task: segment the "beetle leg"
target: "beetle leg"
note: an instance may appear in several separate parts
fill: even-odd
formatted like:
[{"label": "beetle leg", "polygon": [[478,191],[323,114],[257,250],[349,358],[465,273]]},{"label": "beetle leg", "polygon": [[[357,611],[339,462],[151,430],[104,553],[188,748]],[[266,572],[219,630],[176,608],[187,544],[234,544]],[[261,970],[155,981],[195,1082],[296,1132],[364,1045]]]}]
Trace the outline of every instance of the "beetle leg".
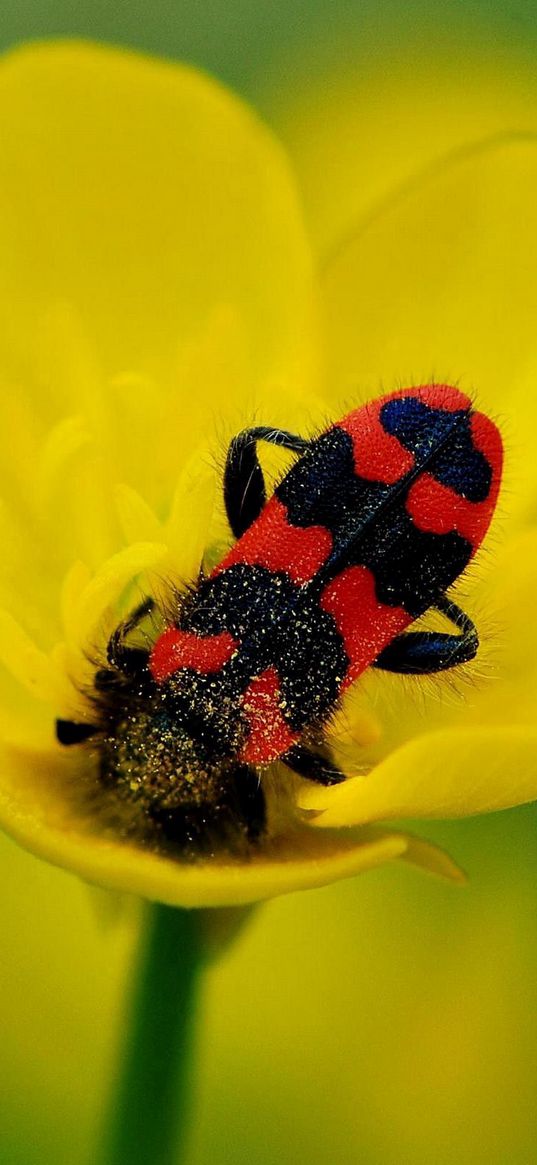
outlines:
[{"label": "beetle leg", "polygon": [[[153,599],[147,597],[132,613],[126,620],[122,622],[109,639],[107,647],[107,659],[110,667],[97,670],[94,677],[94,683],[97,691],[105,692],[116,686],[118,681],[117,671],[130,676],[147,666],[148,652],[142,649],[126,647],[124,640],[130,631],[134,630],[145,616],[153,609],[154,603]],[[65,746],[80,744],[89,739],[99,731],[95,725],[58,718],[55,723],[56,737],[59,743]]]},{"label": "beetle leg", "polygon": [[259,515],[266,501],[266,490],[262,471],[257,455],[257,442],[261,440],[303,455],[309,447],[310,441],[281,429],[259,426],[242,431],[232,439],[228,451],[224,474],[223,487],[224,499],[228,520],[235,538],[239,538]]},{"label": "beetle leg", "polygon": [[384,670],[404,674],[424,675],[448,669],[469,661],[475,657],[479,644],[477,630],[468,616],[444,595],[433,604],[443,614],[459,629],[459,635],[422,631],[405,633],[395,637],[379,655],[372,666]]},{"label": "beetle leg", "polygon": [[56,737],[59,743],[65,746],[69,746],[82,743],[92,737],[98,730],[96,726],[86,723],[79,723],[69,720],[61,719],[57,719],[55,723]]},{"label": "beetle leg", "polygon": [[94,676],[94,684],[97,691],[105,693],[115,688],[120,680],[118,673],[125,677],[132,677],[144,671],[147,667],[149,652],[143,648],[128,647],[125,642],[126,638],[153,609],[155,604],[153,598],[146,598],[114,631],[107,644],[107,658],[109,667],[98,669]]},{"label": "beetle leg", "polygon": [[262,833],[266,823],[266,807],[264,793],[257,772],[245,764],[238,764],[232,771],[232,780],[237,812],[245,824],[247,835],[249,841],[256,841]]},{"label": "beetle leg", "polygon": [[323,785],[328,786],[339,783],[345,780],[345,775],[331,762],[319,754],[299,744],[293,746],[284,755],[279,758],[284,764],[301,776]]},{"label": "beetle leg", "polygon": [[[131,675],[147,664],[148,653],[145,649],[127,647],[124,640],[154,608],[154,599],[146,598],[131,614],[131,615],[118,626],[110,637],[107,647],[107,660],[112,668],[127,675]],[[108,673],[104,669],[96,674],[96,681],[97,687],[106,687],[105,677]]]}]

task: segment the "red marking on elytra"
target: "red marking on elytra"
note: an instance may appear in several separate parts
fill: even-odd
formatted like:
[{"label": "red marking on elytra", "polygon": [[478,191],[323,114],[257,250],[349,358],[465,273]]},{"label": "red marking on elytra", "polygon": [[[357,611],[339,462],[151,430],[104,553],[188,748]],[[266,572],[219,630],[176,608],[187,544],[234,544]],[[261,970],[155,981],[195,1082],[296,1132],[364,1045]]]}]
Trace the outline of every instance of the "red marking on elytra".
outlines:
[{"label": "red marking on elytra", "polygon": [[479,412],[474,412],[471,417],[470,424],[473,441],[476,447],[487,459],[492,471],[491,486],[487,500],[494,509],[499,492],[503,462],[503,448],[502,439],[497,427],[490,418]]},{"label": "red marking on elytra", "polygon": [[217,672],[231,657],[239,644],[227,631],[211,636],[202,636],[171,627],[165,630],[157,640],[150,655],[149,668],[154,679],[158,682],[163,682],[181,668],[190,668],[202,674]]},{"label": "red marking on elytra", "polygon": [[388,401],[407,397],[416,398],[429,407],[450,412],[471,409],[470,397],[451,386],[442,384],[432,384],[395,391],[350,413],[335,425],[348,433],[352,438],[356,474],[364,479],[382,482],[387,485],[394,484],[415,467],[414,455],[398,440],[397,436],[386,432],[382,425],[380,415],[382,409]]},{"label": "red marking on elytra", "polygon": [[298,740],[298,734],[292,732],[284,718],[281,706],[282,697],[279,677],[275,667],[270,667],[252,680],[242,697],[241,704],[249,725],[249,736],[238,758],[243,762],[253,764],[267,764],[283,754]]},{"label": "red marking on elytra", "polygon": [[430,407],[440,409],[449,412],[471,409],[472,403],[468,395],[456,388],[446,384],[431,384],[398,390],[382,398],[381,404],[392,399],[408,396],[417,398]]},{"label": "red marking on elytra", "polygon": [[312,579],[329,555],[333,544],[332,534],[323,526],[296,527],[288,523],[286,506],[274,495],[266,504],[260,515],[244,534],[214,571],[214,575],[237,563],[262,566],[272,571],[284,573],[300,586]]},{"label": "red marking on elytra", "polygon": [[440,483],[431,474],[423,473],[414,483],[408,493],[406,507],[416,526],[421,530],[428,533],[444,534],[454,531],[469,541],[475,553],[487,532],[495,507],[499,490],[503,458],[502,441],[497,428],[491,420],[482,413],[474,412],[469,420],[474,445],[486,458],[492,470],[491,484],[487,498],[480,502],[472,502],[451,488]]},{"label": "red marking on elytra", "polygon": [[344,691],[374,660],[382,649],[402,630],[412,622],[412,617],[403,607],[393,607],[379,602],[376,596],[374,575],[366,566],[353,566],[344,570],[326,586],[321,596],[320,606],[333,616],[344,643],[345,650],[350,660],[349,670],[341,687]]},{"label": "red marking on elytra", "polygon": [[418,529],[427,533],[442,534],[456,532],[469,541],[475,551],[480,544],[488,528],[494,508],[494,504],[489,497],[480,503],[472,502],[464,498],[454,490],[440,483],[431,474],[423,473],[412,486],[407,497],[406,508]]},{"label": "red marking on elytra", "polygon": [[380,412],[386,398],[351,412],[335,425],[348,433],[353,442],[354,462],[357,476],[389,485],[395,483],[414,467],[414,458],[411,452],[402,445],[396,437],[386,432],[381,423]]}]

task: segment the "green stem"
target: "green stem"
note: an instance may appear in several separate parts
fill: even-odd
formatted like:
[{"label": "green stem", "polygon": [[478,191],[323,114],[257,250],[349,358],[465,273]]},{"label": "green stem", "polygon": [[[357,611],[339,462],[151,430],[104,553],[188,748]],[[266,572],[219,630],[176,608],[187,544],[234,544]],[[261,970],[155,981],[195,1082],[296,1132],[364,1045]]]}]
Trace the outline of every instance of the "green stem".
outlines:
[{"label": "green stem", "polygon": [[181,1160],[192,1080],[191,1054],[197,973],[200,961],[200,930],[198,912],[171,908],[156,904],[151,906],[142,959],[133,1002],[131,1028],[126,1043],[102,1165],[177,1165]]}]

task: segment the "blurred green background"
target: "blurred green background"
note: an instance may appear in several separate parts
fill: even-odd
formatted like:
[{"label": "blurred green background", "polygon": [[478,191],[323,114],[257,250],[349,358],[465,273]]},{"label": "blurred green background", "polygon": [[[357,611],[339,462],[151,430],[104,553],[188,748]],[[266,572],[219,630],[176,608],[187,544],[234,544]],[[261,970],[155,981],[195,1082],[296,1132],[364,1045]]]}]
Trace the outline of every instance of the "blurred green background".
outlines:
[{"label": "blurred green background", "polygon": [[[477,821],[430,826],[422,831],[448,848],[472,876],[463,891],[394,866],[321,891],[279,899],[258,912],[233,949],[206,979],[197,1059],[195,1112],[188,1165],[290,1165],[298,1162],[382,1165],[505,1165],[527,1165],[537,1157],[534,1099],[537,1083],[537,1012],[536,811],[530,808]],[[2,46],[40,37],[81,36],[114,42],[193,62],[215,73],[247,97],[300,155],[300,125],[320,112],[339,74],[351,79],[375,71],[381,88],[395,61],[411,75],[442,54],[471,90],[483,63],[516,82],[519,63],[532,67],[537,51],[536,3],[465,0],[443,4],[326,0],[191,2],[66,3],[60,0],[4,0],[0,21]],[[2,1165],[90,1165],[123,1020],[122,998],[135,944],[136,912],[132,905],[116,917],[113,904],[67,875],[44,866],[3,839],[0,844],[2,903],[0,1117]],[[322,216],[312,200],[307,212],[322,235]]]},{"label": "blurred green background", "polygon": [[407,45],[416,52],[429,53],[431,41],[452,43],[454,51],[466,52],[469,40],[501,52],[513,47],[531,53],[537,38],[537,14],[534,0],[448,0],[440,6],[429,0],[412,0],[404,5],[398,0],[263,0],[211,0],[207,2],[172,0],[123,0],[112,5],[105,0],[79,0],[74,4],[63,0],[3,0],[1,22],[1,45],[43,37],[88,37],[126,45],[173,58],[189,60],[219,76],[263,108],[270,118],[270,104],[264,99],[264,90],[275,83],[291,89],[297,72],[336,60],[341,67],[384,55],[390,48],[402,52]]}]

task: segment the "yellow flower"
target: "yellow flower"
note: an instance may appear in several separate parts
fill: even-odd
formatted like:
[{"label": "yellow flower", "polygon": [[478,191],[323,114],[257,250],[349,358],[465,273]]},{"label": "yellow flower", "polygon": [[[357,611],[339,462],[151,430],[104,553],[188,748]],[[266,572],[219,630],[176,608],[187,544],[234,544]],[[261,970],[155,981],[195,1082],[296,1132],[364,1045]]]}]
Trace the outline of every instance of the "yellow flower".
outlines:
[{"label": "yellow flower", "polygon": [[[198,72],[86,45],[46,45],[7,56],[0,70],[0,97],[4,120],[0,156],[0,364],[7,442],[2,473],[4,562],[0,579],[1,734],[0,818],[8,832],[35,853],[103,885],[125,889],[165,903],[189,906],[237,904],[331,881],[396,857],[457,877],[450,859],[420,839],[375,824],[388,818],[467,814],[519,803],[537,797],[534,604],[537,536],[532,526],[537,482],[532,413],[535,225],[527,191],[535,188],[536,152],[531,142],[498,143],[440,167],[355,231],[317,279],[288,162],[276,141],[237,100]],[[55,717],[87,719],[94,666],[115,626],[144,594],[165,595],[167,581],[193,581],[204,552],[214,554],[227,540],[215,461],[231,435],[253,420],[303,432],[397,383],[431,380],[431,371],[474,387],[485,410],[504,417],[510,455],[506,501],[486,553],[461,585],[469,612],[486,632],[474,683],[430,684],[370,673],[347,699],[331,730],[337,760],[359,774],[335,790],[291,783],[272,836],[245,860],[223,856],[187,864],[131,839],[97,780],[92,755],[54,743]]]}]

